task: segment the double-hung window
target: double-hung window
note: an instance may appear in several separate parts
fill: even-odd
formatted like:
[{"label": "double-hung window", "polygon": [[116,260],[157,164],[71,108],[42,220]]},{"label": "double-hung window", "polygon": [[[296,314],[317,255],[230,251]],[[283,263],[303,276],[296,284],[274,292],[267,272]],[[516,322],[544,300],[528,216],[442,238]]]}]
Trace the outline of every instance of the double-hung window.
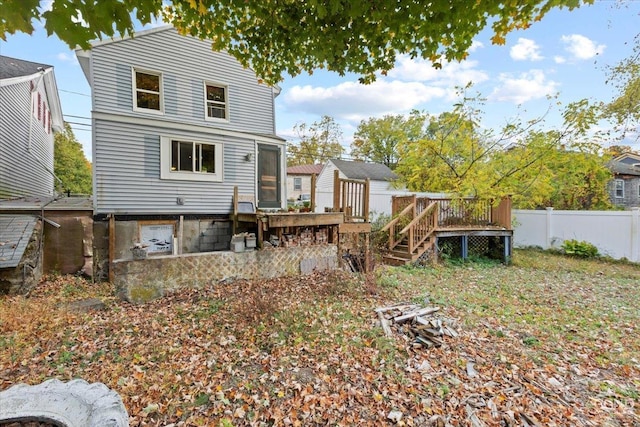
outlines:
[{"label": "double-hung window", "polygon": [[162,81],[162,73],[137,69],[133,69],[133,77],[134,97],[133,101],[134,105],[134,110],[154,112],[163,112]]},{"label": "double-hung window", "polygon": [[302,178],[300,177],[294,177],[294,190],[301,190],[302,188]]},{"label": "double-hung window", "polygon": [[227,87],[223,85],[209,83],[205,83],[205,98],[206,120],[228,120],[228,110]]},{"label": "double-hung window", "polygon": [[213,181],[217,182],[222,181],[222,144],[213,142],[197,141],[186,138],[161,137],[161,179],[169,179],[199,181]]},{"label": "double-hung window", "polygon": [[624,180],[619,179],[615,179],[615,197],[618,198],[624,198]]}]

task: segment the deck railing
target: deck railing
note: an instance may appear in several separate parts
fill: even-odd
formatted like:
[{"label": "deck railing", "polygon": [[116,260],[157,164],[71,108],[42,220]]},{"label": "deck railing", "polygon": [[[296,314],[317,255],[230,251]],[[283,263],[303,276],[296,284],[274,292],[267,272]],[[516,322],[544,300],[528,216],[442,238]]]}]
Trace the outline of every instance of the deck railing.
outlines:
[{"label": "deck railing", "polygon": [[417,198],[414,196],[399,196],[398,198],[394,198],[394,202],[398,202],[394,206],[398,208],[404,206],[403,210],[398,213],[386,226],[381,229],[381,232],[389,231],[388,243],[389,250],[393,250],[404,241],[407,245],[409,254],[413,254],[431,235],[436,230],[438,214],[438,203],[434,202],[424,198]]},{"label": "deck railing", "polygon": [[337,212],[345,212],[345,222],[356,222],[360,221],[365,222],[369,222],[369,190],[370,184],[369,179],[364,180],[344,179],[339,177],[339,171],[335,169],[334,174],[333,210]]},{"label": "deck railing", "polygon": [[467,227],[486,227],[499,226],[507,229],[511,229],[511,199],[507,197],[501,200],[499,204],[495,205],[491,200],[485,199],[448,199],[444,198],[438,199],[428,199],[439,204],[438,228],[444,228]]}]

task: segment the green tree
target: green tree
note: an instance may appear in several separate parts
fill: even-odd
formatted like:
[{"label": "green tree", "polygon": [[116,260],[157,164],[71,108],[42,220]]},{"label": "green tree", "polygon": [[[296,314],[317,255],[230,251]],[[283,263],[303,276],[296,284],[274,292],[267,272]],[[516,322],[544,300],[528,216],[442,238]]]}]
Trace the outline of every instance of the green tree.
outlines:
[{"label": "green tree", "polygon": [[342,132],[339,124],[337,124],[333,118],[328,116],[323,116],[319,122],[315,122],[310,125],[303,123],[296,125],[294,129],[298,136],[298,142],[294,144],[290,144],[287,149],[287,162],[289,166],[323,163],[331,159],[340,158],[344,152],[344,148],[341,144]]},{"label": "green tree", "polygon": [[395,169],[399,160],[399,155],[397,149],[400,143],[407,144],[420,138],[426,116],[417,111],[412,111],[409,116],[397,115],[386,115],[381,118],[371,118],[361,121],[354,135],[354,139],[351,145],[351,156],[355,159],[385,164],[391,169]]},{"label": "green tree", "polygon": [[608,209],[612,207],[609,200],[607,185],[613,176],[607,166],[608,156],[600,155],[601,147],[597,143],[576,143],[566,146],[557,130],[547,132],[531,132],[524,142],[495,156],[491,163],[499,184],[503,188],[503,192],[512,195],[513,206],[522,209],[537,209],[547,207],[553,207],[557,209],[574,210]]},{"label": "green tree", "polygon": [[89,40],[133,33],[135,20],[145,24],[159,17],[177,27],[180,32],[212,41],[213,50],[227,50],[245,66],[250,67],[269,84],[277,83],[286,74],[294,76],[304,71],[311,73],[317,68],[325,68],[342,74],[352,72],[361,75],[364,82],[373,81],[377,71],[385,72],[393,68],[398,54],[421,57],[439,66],[442,61],[463,60],[466,56],[474,37],[490,23],[493,31],[493,43],[504,44],[506,34],[513,30],[525,28],[554,8],[573,9],[594,0],[524,0],[520,1],[488,0],[472,2],[452,2],[448,0],[425,2],[401,0],[257,1],[213,0],[52,0],[50,11],[42,9],[39,0],[0,0],[0,37],[17,32],[32,33],[35,21],[43,21],[48,35],[55,34],[73,48],[77,46],[89,48]]},{"label": "green tree", "polygon": [[525,122],[515,120],[496,132],[480,126],[482,98],[476,97],[462,99],[452,110],[430,118],[421,139],[399,145],[400,161],[396,170],[411,191],[447,192],[458,198],[472,196],[497,200],[506,195],[512,195],[515,207],[530,208],[551,206],[561,209],[601,209],[610,207],[606,187],[612,176],[606,166],[607,157],[599,156],[600,145],[591,141],[590,129],[598,121],[598,108],[582,101],[568,105],[563,112],[564,124],[557,130],[540,130],[544,117]]},{"label": "green tree", "polygon": [[607,82],[613,85],[618,92],[616,97],[609,103],[604,106],[603,117],[612,121],[616,129],[618,135],[618,139],[622,140],[631,133],[636,133],[636,140],[640,139],[640,33],[636,38],[634,51],[630,57],[626,58],[616,65],[609,69],[609,79]]},{"label": "green tree", "polygon": [[69,124],[65,122],[65,128],[63,132],[56,133],[54,137],[54,173],[61,181],[59,191],[81,194],[92,194],[92,173],[91,164],[86,158],[83,151],[82,146],[77,140]]}]

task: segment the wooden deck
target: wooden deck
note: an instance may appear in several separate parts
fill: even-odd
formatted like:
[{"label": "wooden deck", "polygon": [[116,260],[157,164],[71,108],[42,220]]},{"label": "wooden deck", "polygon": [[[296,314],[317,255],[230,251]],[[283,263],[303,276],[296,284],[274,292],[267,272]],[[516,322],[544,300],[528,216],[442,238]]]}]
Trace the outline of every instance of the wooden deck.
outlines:
[{"label": "wooden deck", "polygon": [[[431,257],[435,262],[441,248],[439,244],[443,239],[459,237],[460,255],[464,260],[469,256],[470,240],[474,238],[501,239],[503,261],[508,262],[512,252],[511,201],[508,197],[495,204],[491,200],[470,199],[437,199],[421,198],[411,195],[394,197],[392,203],[393,219],[381,230],[389,232],[388,251],[384,258],[385,262],[395,265],[399,265],[415,262],[427,252],[432,252]],[[492,247],[496,245],[491,241]]]},{"label": "wooden deck", "polygon": [[[256,210],[252,198],[240,195],[235,188],[232,219],[234,224],[234,234],[240,229],[256,229],[258,249],[269,246],[279,246],[286,247],[300,245],[327,244],[337,244],[340,258],[346,253],[351,257],[356,256],[362,260],[357,262],[364,271],[369,271],[369,253],[371,225],[369,221],[369,180],[352,180],[340,178],[336,171],[334,178],[334,190],[333,207],[326,212],[277,212]],[[315,207],[315,191],[311,192],[311,208]],[[353,241],[361,242],[354,246]]]}]

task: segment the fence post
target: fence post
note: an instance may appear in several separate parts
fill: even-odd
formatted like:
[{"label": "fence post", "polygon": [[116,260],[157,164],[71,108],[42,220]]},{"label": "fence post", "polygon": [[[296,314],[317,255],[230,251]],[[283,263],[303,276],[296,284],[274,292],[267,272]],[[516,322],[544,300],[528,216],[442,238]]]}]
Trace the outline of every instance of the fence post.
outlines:
[{"label": "fence post", "polygon": [[631,207],[631,241],[630,260],[633,262],[640,262],[640,208],[636,207]]},{"label": "fence post", "polygon": [[546,207],[546,234],[545,245],[544,249],[548,249],[551,248],[552,244],[552,219],[553,207]]}]

